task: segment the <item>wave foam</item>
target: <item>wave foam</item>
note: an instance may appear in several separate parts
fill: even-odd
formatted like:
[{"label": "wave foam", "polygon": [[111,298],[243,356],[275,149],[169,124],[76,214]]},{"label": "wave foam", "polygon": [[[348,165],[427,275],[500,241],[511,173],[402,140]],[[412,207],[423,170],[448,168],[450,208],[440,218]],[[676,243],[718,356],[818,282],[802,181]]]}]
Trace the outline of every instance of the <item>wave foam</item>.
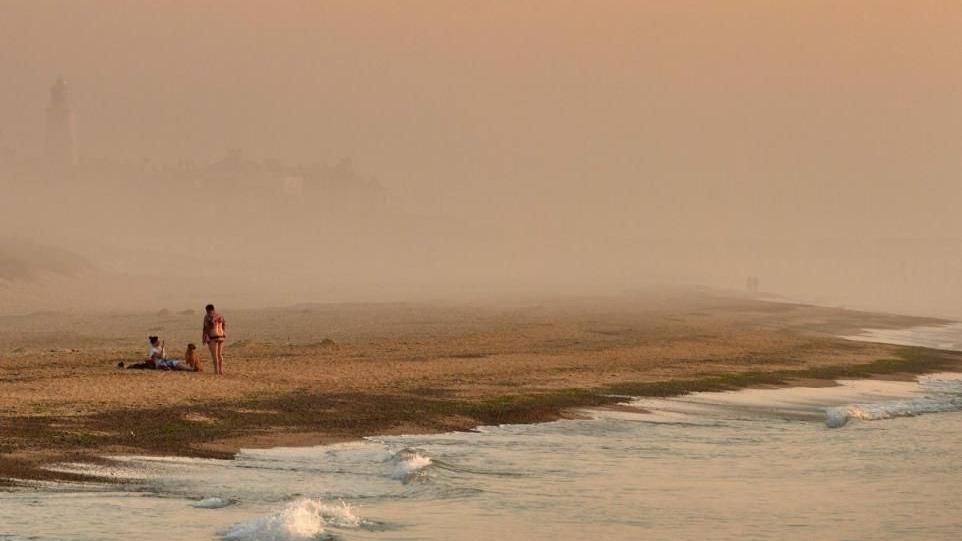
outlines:
[{"label": "wave foam", "polygon": [[826,425],[830,428],[836,428],[846,425],[851,419],[866,420],[876,420],[916,416],[922,414],[955,411],[962,410],[962,397],[944,397],[942,398],[926,398],[907,400],[901,400],[871,404],[854,404],[826,409]]},{"label": "wave foam", "polygon": [[324,535],[326,527],[347,528],[358,528],[361,524],[361,520],[355,513],[352,508],[343,502],[338,505],[327,504],[313,499],[302,499],[290,503],[279,512],[234,525],[221,535],[225,541],[305,541],[319,538]]},{"label": "wave foam", "polygon": [[416,478],[423,469],[431,465],[433,461],[429,456],[423,455],[418,451],[410,449],[404,449],[395,454],[391,459],[394,463],[394,470],[391,475],[392,478],[406,482],[408,482]]},{"label": "wave foam", "polygon": [[234,500],[215,497],[208,497],[191,504],[191,507],[205,509],[219,509],[235,504]]}]

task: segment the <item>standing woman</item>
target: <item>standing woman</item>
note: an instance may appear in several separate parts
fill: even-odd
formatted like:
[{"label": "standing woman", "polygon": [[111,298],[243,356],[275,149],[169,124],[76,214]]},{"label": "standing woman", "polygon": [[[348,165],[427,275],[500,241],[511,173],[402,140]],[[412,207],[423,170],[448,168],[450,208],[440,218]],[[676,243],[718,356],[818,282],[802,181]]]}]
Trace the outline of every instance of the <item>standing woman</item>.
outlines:
[{"label": "standing woman", "polygon": [[204,319],[203,330],[203,342],[208,345],[215,370],[215,374],[223,374],[223,349],[226,338],[226,322],[224,318],[220,313],[216,311],[214,305],[208,304],[206,307],[206,315]]}]

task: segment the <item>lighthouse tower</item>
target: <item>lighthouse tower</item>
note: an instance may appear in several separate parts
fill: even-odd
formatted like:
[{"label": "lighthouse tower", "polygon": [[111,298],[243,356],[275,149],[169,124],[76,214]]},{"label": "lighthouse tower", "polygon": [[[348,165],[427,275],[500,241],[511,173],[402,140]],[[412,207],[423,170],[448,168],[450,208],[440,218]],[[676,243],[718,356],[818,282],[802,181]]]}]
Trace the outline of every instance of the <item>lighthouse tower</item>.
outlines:
[{"label": "lighthouse tower", "polygon": [[45,156],[48,164],[59,167],[70,167],[75,165],[77,161],[75,142],[75,119],[71,104],[69,89],[63,79],[59,78],[51,88],[49,105],[46,110]]}]

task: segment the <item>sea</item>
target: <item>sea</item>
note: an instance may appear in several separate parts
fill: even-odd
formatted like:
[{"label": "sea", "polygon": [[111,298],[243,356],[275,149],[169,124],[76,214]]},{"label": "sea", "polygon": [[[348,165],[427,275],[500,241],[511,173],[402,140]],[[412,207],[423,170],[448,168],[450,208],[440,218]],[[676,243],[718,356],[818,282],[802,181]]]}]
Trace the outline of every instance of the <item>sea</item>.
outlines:
[{"label": "sea", "polygon": [[[623,399],[631,408],[585,411],[583,419],[526,425],[483,426],[471,431],[430,435],[372,436],[356,442],[325,446],[241,451],[234,460],[122,456],[108,466],[75,463],[52,466],[61,471],[110,476],[122,484],[33,483],[0,492],[0,540],[220,540],[224,541],[369,540],[962,540],[962,373],[936,373],[908,381],[840,380],[836,386],[760,389],[696,394],[666,399]],[[852,339],[962,350],[962,324],[895,330],[868,330]]]}]

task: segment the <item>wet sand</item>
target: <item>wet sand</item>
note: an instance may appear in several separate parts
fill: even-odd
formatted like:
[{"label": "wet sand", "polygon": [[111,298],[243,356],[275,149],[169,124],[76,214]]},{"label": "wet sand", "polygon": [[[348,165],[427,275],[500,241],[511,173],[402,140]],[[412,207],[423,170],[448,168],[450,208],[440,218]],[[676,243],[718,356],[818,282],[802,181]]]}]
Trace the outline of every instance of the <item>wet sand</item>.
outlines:
[{"label": "wet sand", "polygon": [[543,421],[558,418],[575,407],[614,405],[620,395],[664,395],[756,385],[817,385],[836,377],[930,371],[962,368],[960,354],[837,339],[835,334],[852,334],[862,327],[891,328],[938,323],[932,320],[674,291],[607,298],[579,298],[480,303],[306,305],[279,309],[239,310],[222,307],[229,324],[225,377],[213,376],[206,349],[204,374],[117,369],[117,362],[138,362],[146,353],[146,335],[155,333],[166,340],[169,356],[180,358],[188,341],[200,342],[201,312],[91,315],[43,314],[0,318],[0,477],[21,479],[70,478],[41,469],[45,463],[68,460],[94,460],[104,454],[151,454],[229,457],[239,448],[322,444],[370,435],[456,430],[487,424]]}]

